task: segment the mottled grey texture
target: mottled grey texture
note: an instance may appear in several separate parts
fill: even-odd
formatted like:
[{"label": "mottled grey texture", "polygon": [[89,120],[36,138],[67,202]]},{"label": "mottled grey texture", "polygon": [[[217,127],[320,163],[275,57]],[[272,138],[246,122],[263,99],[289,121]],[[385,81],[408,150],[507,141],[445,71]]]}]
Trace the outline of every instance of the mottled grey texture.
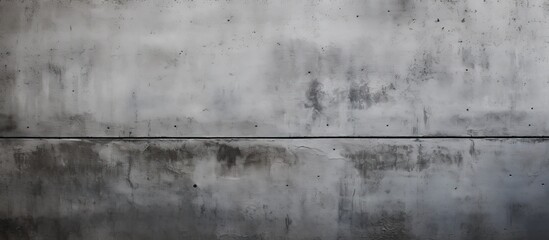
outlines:
[{"label": "mottled grey texture", "polygon": [[543,0],[468,0],[452,1],[400,0],[367,1],[361,0],[243,1],[185,0],[17,0],[0,0],[0,136],[197,136],[442,135],[549,135],[549,79],[548,65],[549,5]]},{"label": "mottled grey texture", "polygon": [[135,140],[131,141],[101,140],[4,140],[0,145],[0,239],[386,239],[395,240],[428,239],[498,240],[513,239],[545,240],[549,234],[549,185],[549,140],[255,140],[251,141],[193,140]]},{"label": "mottled grey texture", "polygon": [[[549,240],[549,138],[454,138],[388,139],[380,136],[549,136],[549,3],[541,0],[111,0],[0,0],[0,240],[173,239],[256,239],[485,240]],[[199,140],[169,139],[162,137],[215,137]],[[263,137],[232,140],[217,137]],[[293,136],[321,137],[296,140]],[[368,140],[357,136],[377,136]],[[348,136],[331,139],[324,136]]]}]

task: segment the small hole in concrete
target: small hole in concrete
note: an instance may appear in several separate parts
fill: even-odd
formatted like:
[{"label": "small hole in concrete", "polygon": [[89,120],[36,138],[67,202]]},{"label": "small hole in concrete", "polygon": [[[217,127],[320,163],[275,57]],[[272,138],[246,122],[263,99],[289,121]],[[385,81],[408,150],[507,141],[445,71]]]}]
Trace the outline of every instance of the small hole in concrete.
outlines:
[{"label": "small hole in concrete", "polygon": [[110,129],[110,127],[107,127],[107,129]]},{"label": "small hole in concrete", "polygon": [[512,176],[512,174],[509,174],[509,176]]},{"label": "small hole in concrete", "polygon": [[256,129],[258,126],[259,125],[255,125]]},{"label": "small hole in concrete", "polygon": [[543,186],[546,184],[542,183],[540,184]]},{"label": "small hole in concrete", "polygon": [[455,187],[454,190],[457,190],[457,187]]},{"label": "small hole in concrete", "polygon": [[387,10],[387,12],[390,12],[390,10]]},{"label": "small hole in concrete", "polygon": [[31,127],[28,126],[25,128],[29,129]]},{"label": "small hole in concrete", "polygon": [[386,126],[387,127],[389,127],[388,123]]},{"label": "small hole in concrete", "polygon": [[321,175],[317,175],[317,178],[321,177],[319,176]]},{"label": "small hole in concrete", "polygon": [[286,184],[286,188],[287,187],[290,185]]},{"label": "small hole in concrete", "polygon": [[337,149],[333,148],[333,152],[334,151]]},{"label": "small hole in concrete", "polygon": [[308,71],[308,74],[311,74],[311,71]]},{"label": "small hole in concrete", "polygon": [[357,19],[359,16],[360,15],[356,15]]},{"label": "small hole in concrete", "polygon": [[326,126],[329,126],[329,124],[326,124]]},{"label": "small hole in concrete", "polygon": [[465,70],[468,71],[468,69]]},{"label": "small hole in concrete", "polygon": [[469,108],[467,108],[466,111],[469,111]]},{"label": "small hole in concrete", "polygon": [[197,184],[193,184],[193,188],[197,188]]},{"label": "small hole in concrete", "polygon": [[528,124],[528,126],[531,126],[531,124]]},{"label": "small hole in concrete", "polygon": [[174,128],[177,128],[177,125],[174,125]]},{"label": "small hole in concrete", "polygon": [[535,108],[531,107],[531,111],[532,110]]}]

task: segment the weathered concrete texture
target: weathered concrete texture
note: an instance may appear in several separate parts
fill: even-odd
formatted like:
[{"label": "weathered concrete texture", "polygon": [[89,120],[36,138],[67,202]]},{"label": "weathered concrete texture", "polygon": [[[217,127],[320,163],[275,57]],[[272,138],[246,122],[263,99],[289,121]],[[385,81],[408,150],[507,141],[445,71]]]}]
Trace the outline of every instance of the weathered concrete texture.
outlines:
[{"label": "weathered concrete texture", "polygon": [[547,40],[549,33],[549,6],[545,0],[459,0],[394,0],[372,1],[357,0],[251,1],[177,0],[5,0],[0,2],[0,136],[284,136],[307,135],[549,135],[549,108],[544,107],[549,100],[549,51]]},{"label": "weathered concrete texture", "polygon": [[0,144],[0,239],[389,239],[394,240],[427,239],[501,240],[510,239],[547,239],[549,218],[549,140],[458,140],[267,140],[245,141],[171,140],[146,141],[68,140],[2,140]]}]

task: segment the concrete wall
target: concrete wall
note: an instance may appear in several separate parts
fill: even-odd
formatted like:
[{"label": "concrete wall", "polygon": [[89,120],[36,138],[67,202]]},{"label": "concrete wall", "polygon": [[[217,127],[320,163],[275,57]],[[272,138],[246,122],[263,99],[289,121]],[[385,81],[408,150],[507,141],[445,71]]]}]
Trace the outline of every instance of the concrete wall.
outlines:
[{"label": "concrete wall", "polygon": [[542,0],[278,0],[0,0],[0,240],[9,239],[360,239],[388,240],[433,239],[549,239],[549,142],[545,136],[549,136],[549,4]]},{"label": "concrete wall", "polygon": [[110,0],[29,0],[17,1],[0,1],[0,75],[2,79],[0,101],[0,130],[3,136],[274,136],[323,135],[548,135],[549,97],[549,49],[546,44],[549,33],[549,6],[542,0],[477,1],[403,0],[366,1],[360,0],[268,1],[160,0],[132,1]]},{"label": "concrete wall", "polygon": [[0,148],[0,190],[0,238],[7,239],[403,239],[548,239],[549,197],[549,140],[349,140],[317,139],[313,140],[247,140],[233,141],[211,140],[16,140],[2,141]]}]

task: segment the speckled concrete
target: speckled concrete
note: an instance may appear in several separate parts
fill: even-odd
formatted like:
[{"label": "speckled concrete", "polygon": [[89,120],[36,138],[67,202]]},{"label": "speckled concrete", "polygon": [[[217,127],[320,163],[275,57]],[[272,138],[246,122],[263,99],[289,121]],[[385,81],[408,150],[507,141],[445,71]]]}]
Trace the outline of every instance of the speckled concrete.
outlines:
[{"label": "speckled concrete", "polygon": [[236,141],[214,140],[12,140],[0,142],[0,239],[384,239],[399,240],[422,239],[494,239],[546,239],[548,235],[549,209],[549,141],[533,140],[325,140],[242,140]]},{"label": "speckled concrete", "polygon": [[549,135],[549,109],[545,106],[549,100],[549,47],[549,6],[544,0],[465,0],[455,1],[425,0],[341,1],[321,0],[285,1],[143,0],[126,1],[118,0],[3,0],[0,6],[0,136],[206,136],[433,135]]},{"label": "speckled concrete", "polygon": [[0,0],[0,240],[85,239],[258,239],[482,240],[549,240],[549,138],[549,78],[549,3],[541,0],[75,0]]}]

